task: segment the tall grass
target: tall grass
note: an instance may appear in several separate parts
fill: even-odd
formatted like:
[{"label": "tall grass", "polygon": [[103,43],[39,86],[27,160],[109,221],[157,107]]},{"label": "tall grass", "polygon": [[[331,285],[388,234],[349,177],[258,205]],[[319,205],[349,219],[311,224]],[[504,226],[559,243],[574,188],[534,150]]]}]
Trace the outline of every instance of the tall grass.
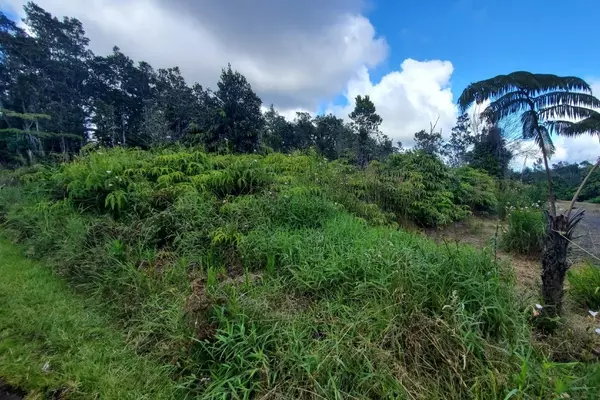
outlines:
[{"label": "tall grass", "polygon": [[587,263],[583,265],[568,271],[569,289],[570,296],[581,305],[592,310],[600,310],[600,267],[591,263]]},{"label": "tall grass", "polygon": [[[464,170],[465,181],[422,153],[403,155],[361,171],[339,162],[330,163],[311,155],[215,156],[192,150],[165,150],[155,153],[117,150],[92,154],[57,169],[18,175],[21,184],[0,190],[0,212],[5,228],[24,244],[30,256],[52,259],[57,272],[82,292],[105,302],[116,323],[126,332],[133,350],[172,366],[171,372],[187,395],[202,398],[511,398],[549,398],[567,393],[595,397],[600,383],[594,369],[577,364],[551,364],[531,342],[526,313],[515,294],[511,267],[495,261],[492,255],[462,246],[438,246],[426,238],[397,229],[397,222],[406,218],[423,225],[443,224],[469,215],[469,205],[494,206],[487,178]],[[459,193],[477,196],[458,201]]]},{"label": "tall grass", "polygon": [[530,256],[539,254],[542,249],[545,232],[545,221],[542,211],[534,205],[531,207],[517,207],[511,206],[506,217],[507,221],[507,226],[501,237],[501,247],[507,251]]}]

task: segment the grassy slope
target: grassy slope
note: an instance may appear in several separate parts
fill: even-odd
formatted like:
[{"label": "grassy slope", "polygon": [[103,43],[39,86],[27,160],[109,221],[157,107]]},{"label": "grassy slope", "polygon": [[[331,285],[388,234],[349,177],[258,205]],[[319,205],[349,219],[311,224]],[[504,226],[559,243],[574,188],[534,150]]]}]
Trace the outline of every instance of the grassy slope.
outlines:
[{"label": "grassy slope", "polygon": [[[514,293],[512,273],[506,264],[494,262],[492,254],[461,246],[438,246],[426,239],[388,226],[389,216],[371,201],[407,217],[437,221],[453,220],[464,207],[453,207],[437,185],[417,195],[417,207],[408,214],[401,210],[414,191],[435,177],[408,182],[380,177],[381,171],[348,171],[348,167],[305,156],[214,156],[196,152],[156,153],[116,150],[99,152],[55,170],[20,171],[19,186],[11,178],[0,193],[0,218],[16,239],[26,245],[30,254],[44,259],[82,292],[102,300],[115,326],[126,331],[127,342],[135,352],[175,366],[184,391],[175,395],[212,399],[237,398],[315,399],[362,398],[386,399],[411,398],[557,398],[568,394],[573,398],[598,398],[600,370],[592,365],[554,363],[533,346],[528,319],[530,312]],[[100,384],[92,373],[79,381],[89,394]],[[130,389],[101,397],[138,397],[135,377]],[[103,337],[90,336],[81,342],[98,341],[98,345],[122,348]],[[46,319],[48,313],[31,316],[33,328]],[[72,363],[76,358],[62,348],[55,353]],[[10,383],[19,383],[14,376],[26,377],[26,371],[15,372]],[[55,388],[69,381],[68,377],[50,385]],[[39,369],[47,359],[39,356],[35,367]],[[14,320],[23,313],[4,318]]]},{"label": "grassy slope", "polygon": [[[28,391],[33,399],[54,392],[66,392],[69,398],[101,398],[105,399],[122,398],[172,398],[174,393],[173,383],[168,379],[165,368],[135,354],[126,347],[123,337],[113,329],[95,305],[72,294],[69,288],[47,268],[24,258],[18,249],[4,238],[0,238],[0,320],[0,376],[10,384]],[[46,362],[50,365],[47,373],[42,370]]]}]

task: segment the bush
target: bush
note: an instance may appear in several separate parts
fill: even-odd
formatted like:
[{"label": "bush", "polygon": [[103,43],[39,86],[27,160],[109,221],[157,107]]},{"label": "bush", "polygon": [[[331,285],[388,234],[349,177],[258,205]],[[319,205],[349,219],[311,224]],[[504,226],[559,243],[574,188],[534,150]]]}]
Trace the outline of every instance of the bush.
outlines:
[{"label": "bush", "polygon": [[469,167],[462,167],[454,170],[455,184],[454,195],[457,203],[469,206],[472,211],[495,211],[498,204],[494,179],[485,173]]},{"label": "bush", "polygon": [[570,270],[568,273],[568,279],[570,284],[569,289],[569,293],[573,299],[583,306],[596,311],[600,309],[600,267],[589,263],[578,268]]},{"label": "bush", "polygon": [[501,219],[505,219],[511,209],[528,207],[541,208],[547,201],[547,190],[543,184],[539,184],[534,186],[521,183],[523,182],[512,180],[501,180],[498,184],[496,194],[498,201],[496,209],[497,214]]},{"label": "bush", "polygon": [[501,247],[506,251],[527,255],[535,255],[540,253],[542,248],[545,231],[545,223],[543,214],[541,210],[533,207],[513,207],[509,208],[507,219],[508,226],[501,236]]}]

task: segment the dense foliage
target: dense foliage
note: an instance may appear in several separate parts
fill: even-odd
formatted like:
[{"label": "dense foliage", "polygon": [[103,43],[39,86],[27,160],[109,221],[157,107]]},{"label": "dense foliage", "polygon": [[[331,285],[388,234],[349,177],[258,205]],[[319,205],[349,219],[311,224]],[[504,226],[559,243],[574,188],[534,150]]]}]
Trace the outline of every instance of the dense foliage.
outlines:
[{"label": "dense foliage", "polygon": [[592,365],[549,363],[531,343],[526,310],[519,308],[509,267],[488,254],[469,247],[439,246],[423,237],[397,229],[394,222],[406,218],[422,224],[444,223],[469,214],[469,207],[488,208],[496,205],[489,176],[467,168],[451,171],[435,158],[419,151],[393,156],[383,163],[373,162],[365,169],[313,155],[214,155],[191,149],[145,151],[102,148],[56,168],[32,167],[5,174],[0,191],[0,214],[4,227],[26,246],[30,256],[52,260],[58,273],[87,295],[103,300],[137,352],[161,361],[183,395],[205,398],[249,398],[268,394],[281,398],[459,398],[464,397],[495,398],[517,393],[525,398],[558,396],[577,387],[591,397],[598,386]]},{"label": "dense foliage", "polygon": [[[593,166],[590,162],[585,161],[580,163],[559,162],[552,165],[551,173],[553,178],[553,185],[555,193],[557,199],[564,200],[571,200],[577,189]],[[596,170],[590,177],[578,198],[579,201],[591,202],[600,203],[600,170]],[[514,173],[526,183],[533,185],[544,185],[546,178],[546,174],[541,166],[541,162],[537,162],[531,167],[527,167],[522,172]]]},{"label": "dense foliage", "polygon": [[357,96],[355,110],[350,114],[351,124],[331,115],[312,116],[300,111],[294,121],[287,121],[272,108],[263,115],[262,102],[244,76],[229,66],[223,69],[215,92],[198,84],[188,85],[177,67],[155,70],[146,62],[136,63],[115,46],[111,55],[102,57],[92,54],[81,22],[73,18],[58,19],[30,1],[25,7],[26,30],[0,12],[0,154],[0,164],[18,165],[31,164],[50,157],[66,160],[88,142],[98,142],[106,146],[129,146],[145,148],[177,142],[202,145],[209,151],[244,153],[275,151],[288,152],[312,147],[330,159],[345,157],[363,166],[372,160],[382,158],[396,151],[390,139],[378,130],[381,119],[368,97]]}]

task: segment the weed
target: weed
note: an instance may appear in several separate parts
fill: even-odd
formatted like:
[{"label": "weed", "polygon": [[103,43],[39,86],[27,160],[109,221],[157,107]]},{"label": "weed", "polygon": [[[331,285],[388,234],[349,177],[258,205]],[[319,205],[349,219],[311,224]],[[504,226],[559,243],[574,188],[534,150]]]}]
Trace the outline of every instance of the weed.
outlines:
[{"label": "weed", "polygon": [[587,262],[586,264],[568,271],[569,289],[570,296],[581,305],[589,309],[596,310],[600,309],[600,268],[597,266]]},{"label": "weed", "polygon": [[539,208],[526,206],[521,208],[511,207],[507,215],[507,226],[501,237],[501,247],[506,251],[527,255],[531,255],[540,254],[545,233],[545,226],[543,214]]}]

